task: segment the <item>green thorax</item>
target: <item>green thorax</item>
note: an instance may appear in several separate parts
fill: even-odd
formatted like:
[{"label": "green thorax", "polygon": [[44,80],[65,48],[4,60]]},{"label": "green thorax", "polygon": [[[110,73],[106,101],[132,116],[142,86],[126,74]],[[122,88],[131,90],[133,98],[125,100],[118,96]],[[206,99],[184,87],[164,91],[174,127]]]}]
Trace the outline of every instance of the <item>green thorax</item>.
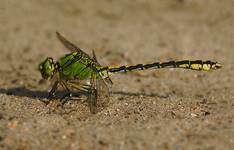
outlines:
[{"label": "green thorax", "polygon": [[59,72],[60,78],[64,78],[69,80],[76,79],[80,80],[91,79],[91,77],[100,78],[104,78],[108,77],[108,74],[106,70],[101,71],[98,71],[98,70],[103,67],[101,66],[92,59],[86,56],[81,56],[78,52],[75,52],[68,54],[61,58],[60,58],[58,62],[59,66]]}]

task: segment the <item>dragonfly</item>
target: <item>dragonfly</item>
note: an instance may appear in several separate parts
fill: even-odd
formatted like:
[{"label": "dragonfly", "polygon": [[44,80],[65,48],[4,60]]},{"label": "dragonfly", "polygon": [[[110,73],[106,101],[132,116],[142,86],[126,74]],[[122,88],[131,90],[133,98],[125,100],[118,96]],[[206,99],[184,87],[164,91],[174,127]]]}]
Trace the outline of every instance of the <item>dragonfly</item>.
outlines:
[{"label": "dragonfly", "polygon": [[71,52],[62,57],[57,61],[50,57],[47,57],[43,62],[39,64],[39,70],[41,74],[43,79],[52,80],[53,82],[51,90],[49,91],[48,98],[53,99],[57,90],[60,84],[67,93],[61,99],[66,99],[72,97],[72,91],[75,90],[81,92],[87,93],[87,102],[91,113],[96,113],[104,108],[108,105],[110,93],[110,88],[113,83],[110,76],[115,73],[135,71],[151,69],[172,68],[178,68],[195,70],[200,71],[207,71],[214,70],[218,69],[222,67],[219,63],[209,60],[204,61],[202,60],[182,60],[176,61],[156,62],[145,64],[130,65],[116,66],[102,66],[97,60],[96,54],[92,50],[92,57],[86,53],[77,46],[68,40],[62,35],[58,32],[56,32],[57,37],[64,46],[71,51]]}]

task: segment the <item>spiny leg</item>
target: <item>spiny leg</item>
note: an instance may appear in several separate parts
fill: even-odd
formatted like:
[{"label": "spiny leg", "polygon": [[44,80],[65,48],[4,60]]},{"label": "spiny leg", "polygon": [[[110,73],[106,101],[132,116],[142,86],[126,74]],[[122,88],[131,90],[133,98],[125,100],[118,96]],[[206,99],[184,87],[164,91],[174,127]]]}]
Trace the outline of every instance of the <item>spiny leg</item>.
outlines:
[{"label": "spiny leg", "polygon": [[72,94],[69,88],[68,87],[66,82],[62,81],[60,83],[62,86],[67,92],[67,93],[63,95],[60,99],[62,105],[64,105],[72,96]]},{"label": "spiny leg", "polygon": [[90,87],[89,85],[82,83],[81,84],[78,79],[78,83],[76,80],[69,80],[71,81],[67,81],[67,84],[71,87],[76,89],[82,92],[87,92]]},{"label": "spiny leg", "polygon": [[[82,92],[87,93],[90,87],[89,85],[83,84],[77,82],[71,81],[67,81],[66,83],[68,86],[77,90],[80,92]],[[69,93],[68,93],[65,95],[64,96],[65,100],[63,100],[63,104],[67,102],[67,100],[70,100],[68,99],[74,96],[70,91]]]},{"label": "spiny leg", "polygon": [[71,100],[69,99],[73,96],[72,93],[68,93],[64,94],[62,98],[61,97],[60,101],[62,105],[62,106],[69,100]]},{"label": "spiny leg", "polygon": [[73,94],[68,87],[74,88],[75,89],[81,92],[87,93],[87,92],[89,88],[89,86],[85,84],[82,84],[78,82],[74,82],[75,80],[74,81],[70,80],[71,81],[65,81],[67,82],[62,81],[61,83],[64,88],[65,90],[66,88],[67,93],[65,94],[64,95],[60,100],[63,105],[69,100],[70,100],[71,97],[77,96],[78,95],[73,95]]},{"label": "spiny leg", "polygon": [[[70,91],[66,84],[66,83],[61,80],[59,81],[60,80],[56,80],[53,85],[51,90],[50,91],[48,95],[48,99],[52,100],[51,99],[55,96],[55,91],[57,90],[58,86],[58,84],[62,84],[60,85],[67,91],[69,92],[65,94],[61,97],[63,98],[60,98],[60,101],[62,105],[62,106],[68,101],[66,100],[70,100],[68,99],[72,96]],[[50,102],[45,103],[48,105],[49,103]]]},{"label": "spiny leg", "polygon": [[49,101],[53,99],[55,95],[55,91],[57,90],[59,81],[57,79],[53,84],[52,89],[51,87],[50,93],[49,91],[47,98],[50,100],[44,101],[43,102],[47,105],[51,102]]},{"label": "spiny leg", "polygon": [[56,91],[58,87],[58,82],[59,84],[58,80],[56,80],[53,85],[51,90],[50,91],[48,95],[48,99],[52,99],[55,95],[55,91]]}]

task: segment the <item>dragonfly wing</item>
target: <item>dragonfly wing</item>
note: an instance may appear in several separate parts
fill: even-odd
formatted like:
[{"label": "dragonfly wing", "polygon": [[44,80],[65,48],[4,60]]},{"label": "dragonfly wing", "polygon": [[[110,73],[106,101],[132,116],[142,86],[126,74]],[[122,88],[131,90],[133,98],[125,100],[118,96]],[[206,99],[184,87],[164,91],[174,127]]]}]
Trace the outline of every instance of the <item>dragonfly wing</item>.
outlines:
[{"label": "dragonfly wing", "polygon": [[81,54],[86,57],[91,59],[88,54],[87,54],[82,50],[74,44],[69,41],[63,36],[58,32],[56,32],[57,37],[65,47],[69,50],[73,52],[77,52]]},{"label": "dragonfly wing", "polygon": [[97,109],[96,111],[97,107],[97,93],[98,93],[97,89],[96,78],[94,74],[93,72],[90,80],[90,87],[88,91],[88,103],[91,113],[96,113]]},{"label": "dragonfly wing", "polygon": [[100,111],[104,108],[107,107],[107,106],[109,102],[109,98],[110,94],[109,89],[105,81],[101,78],[97,77],[97,72],[93,71],[92,76],[90,80],[90,88],[88,94],[88,102],[90,109],[90,111],[93,113],[97,113],[95,112]]},{"label": "dragonfly wing", "polygon": [[92,50],[93,60],[100,65],[97,60],[97,58],[94,50]]}]

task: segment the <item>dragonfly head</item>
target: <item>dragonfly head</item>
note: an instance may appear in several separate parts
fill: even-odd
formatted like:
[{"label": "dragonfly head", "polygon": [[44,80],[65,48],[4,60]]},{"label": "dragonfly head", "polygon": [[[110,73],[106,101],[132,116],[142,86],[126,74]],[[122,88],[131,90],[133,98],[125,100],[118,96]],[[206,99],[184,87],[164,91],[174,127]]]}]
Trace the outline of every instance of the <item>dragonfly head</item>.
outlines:
[{"label": "dragonfly head", "polygon": [[44,79],[48,79],[48,80],[52,78],[56,70],[56,65],[53,60],[53,58],[49,57],[48,57],[40,64],[39,65],[39,70],[43,78]]}]

